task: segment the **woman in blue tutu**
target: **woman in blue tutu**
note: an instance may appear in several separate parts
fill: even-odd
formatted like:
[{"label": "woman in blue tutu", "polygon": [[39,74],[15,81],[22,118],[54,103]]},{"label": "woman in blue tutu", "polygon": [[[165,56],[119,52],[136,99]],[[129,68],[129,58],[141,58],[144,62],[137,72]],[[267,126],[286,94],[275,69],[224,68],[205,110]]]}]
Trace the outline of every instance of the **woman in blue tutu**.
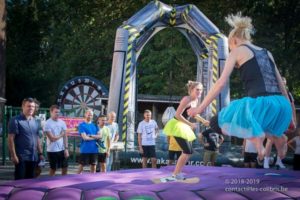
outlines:
[{"label": "woman in blue tutu", "polygon": [[277,149],[282,149],[284,142],[283,133],[287,130],[292,118],[292,111],[282,79],[276,66],[273,58],[270,52],[263,48],[257,46],[251,43],[251,33],[253,33],[252,18],[242,16],[239,12],[237,15],[230,15],[225,19],[233,28],[228,37],[229,47],[231,51],[226,61],[224,69],[221,75],[200,105],[196,108],[191,108],[188,112],[190,116],[194,116],[198,113],[202,113],[207,106],[215,99],[227,82],[235,66],[240,72],[241,80],[244,86],[246,96],[241,99],[233,101],[226,107],[221,110],[218,115],[213,117],[210,121],[210,126],[217,132],[232,136],[243,138],[248,138],[253,141],[258,152],[258,156],[259,160],[263,160],[264,154],[263,140],[265,136],[273,139]]},{"label": "woman in blue tutu", "polygon": [[164,129],[164,133],[169,136],[173,136],[178,144],[182,150],[182,153],[179,158],[176,165],[175,169],[174,169],[172,177],[170,177],[169,181],[181,180],[185,179],[181,172],[183,167],[191,156],[193,152],[192,141],[196,139],[195,132],[192,130],[196,128],[196,124],[192,123],[188,120],[187,109],[197,107],[203,88],[202,84],[199,82],[189,81],[187,84],[188,92],[189,96],[184,96],[181,100],[179,105],[176,111],[175,117],[173,119],[169,120]]}]

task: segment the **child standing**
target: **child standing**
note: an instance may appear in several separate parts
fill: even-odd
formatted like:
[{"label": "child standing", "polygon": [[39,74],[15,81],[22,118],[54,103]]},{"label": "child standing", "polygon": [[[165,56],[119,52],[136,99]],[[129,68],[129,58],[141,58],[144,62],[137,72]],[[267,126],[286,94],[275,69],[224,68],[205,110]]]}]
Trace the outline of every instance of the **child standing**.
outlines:
[{"label": "child standing", "polygon": [[173,181],[180,180],[184,180],[185,178],[181,173],[183,167],[189,159],[193,152],[192,143],[196,138],[195,134],[192,130],[196,128],[196,123],[192,123],[188,120],[188,116],[186,110],[192,107],[197,107],[199,99],[201,95],[203,88],[202,84],[199,82],[190,81],[187,83],[188,93],[189,95],[182,98],[178,107],[176,111],[175,117],[173,119],[169,120],[164,129],[164,133],[169,136],[173,136],[179,145],[182,150],[182,153],[179,158],[176,165],[171,178],[167,180]]},{"label": "child standing", "polygon": [[244,166],[247,168],[256,168],[257,158],[257,151],[253,142],[248,139],[244,139],[243,146],[244,163]]},{"label": "child standing", "polygon": [[224,139],[222,135],[217,133],[211,129],[207,129],[202,133],[199,134],[199,138],[200,142],[204,145],[204,152],[203,161],[205,166],[211,164],[209,165],[214,166],[215,164],[216,158],[219,152],[219,148],[222,143],[223,143]]}]

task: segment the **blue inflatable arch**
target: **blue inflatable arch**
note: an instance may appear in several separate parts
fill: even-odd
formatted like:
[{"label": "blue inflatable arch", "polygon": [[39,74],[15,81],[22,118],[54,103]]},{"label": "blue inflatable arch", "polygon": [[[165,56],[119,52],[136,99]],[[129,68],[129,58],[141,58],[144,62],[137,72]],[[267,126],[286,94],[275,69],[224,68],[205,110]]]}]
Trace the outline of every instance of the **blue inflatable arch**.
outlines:
[{"label": "blue inflatable arch", "polygon": [[[136,99],[136,62],[143,48],[152,37],[158,32],[168,27],[176,28],[179,31],[187,38],[197,58],[197,75],[195,75],[195,79],[203,83],[204,87],[204,97],[218,78],[223,69],[226,58],[228,54],[227,39],[211,21],[195,6],[190,4],[188,5],[174,7],[163,3],[159,1],[153,1],[125,22],[117,30],[115,42],[111,77],[109,94],[108,111],[116,111],[118,122],[121,128],[123,142],[126,141],[126,146],[129,150],[134,148],[134,134]],[[229,86],[227,85],[221,94],[215,99],[207,110],[204,116],[214,115],[224,106],[229,102]]]}]

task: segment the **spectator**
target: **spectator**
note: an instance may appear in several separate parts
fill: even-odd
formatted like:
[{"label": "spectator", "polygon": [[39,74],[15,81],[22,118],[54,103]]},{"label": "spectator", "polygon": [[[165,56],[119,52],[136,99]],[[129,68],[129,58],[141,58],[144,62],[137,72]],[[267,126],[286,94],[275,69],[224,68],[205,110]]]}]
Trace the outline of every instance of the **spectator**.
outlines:
[{"label": "spectator", "polygon": [[[41,146],[43,150],[43,154],[44,152],[44,141],[43,126],[42,121],[39,116],[38,113],[39,115],[40,102],[35,98],[34,97],[35,107],[34,115],[33,115],[35,119],[38,123],[39,129],[39,135],[41,143]],[[44,167],[45,163],[45,161],[38,158],[37,164],[35,168],[35,178],[40,176],[40,175],[42,171],[42,167]]]},{"label": "spectator", "polygon": [[110,132],[109,128],[105,126],[105,124],[107,120],[106,116],[103,115],[99,117],[97,121],[98,123],[99,133],[98,131],[99,140],[101,140],[100,143],[96,143],[98,144],[99,154],[98,160],[100,164],[100,171],[102,172],[106,172],[106,158],[108,158],[110,154],[110,143],[111,145],[110,136]]},{"label": "spectator", "polygon": [[83,170],[84,165],[90,164],[90,170],[91,174],[96,172],[96,167],[98,156],[98,147],[95,141],[99,139],[97,135],[99,130],[97,126],[92,122],[93,118],[93,112],[91,109],[87,109],[85,113],[85,121],[79,124],[78,130],[81,137],[80,154],[78,174],[81,174]]},{"label": "spectator", "polygon": [[243,144],[243,148],[242,153],[244,156],[244,166],[247,168],[256,168],[257,158],[257,151],[253,142],[248,139],[244,139]]},{"label": "spectator", "polygon": [[[110,132],[111,144],[110,146],[112,146],[113,143],[118,142],[119,138],[119,127],[117,123],[115,122],[116,118],[116,113],[114,112],[110,112],[108,115],[108,121],[106,126],[109,128]],[[114,163],[114,151],[116,150],[111,149],[110,152],[109,157],[107,157],[106,162],[106,169],[107,171],[111,171],[112,164]]]},{"label": "spectator", "polygon": [[139,151],[142,156],[142,167],[145,168],[147,167],[147,162],[148,158],[151,158],[152,168],[156,168],[156,155],[155,146],[156,140],[158,133],[158,126],[156,122],[156,121],[151,119],[152,114],[150,110],[145,110],[144,113],[144,120],[139,123],[137,131],[138,135],[138,139]]},{"label": "spectator", "polygon": [[215,132],[211,129],[207,129],[202,133],[200,133],[198,137],[199,137],[200,143],[202,143],[204,146],[204,152],[203,161],[205,166],[209,165],[214,166],[215,164],[216,158],[219,152],[219,148],[222,143],[223,143],[224,139],[222,135]]},{"label": "spectator", "polygon": [[180,156],[182,152],[182,150],[178,144],[173,136],[167,136],[167,138],[169,146],[168,151],[169,149],[169,156],[168,165],[173,165],[175,161],[175,156],[177,161]]},{"label": "spectator", "polygon": [[12,118],[9,123],[8,146],[12,160],[15,165],[15,171],[14,176],[15,180],[22,179],[35,178],[35,170],[37,163],[38,159],[45,160],[42,153],[41,142],[39,136],[39,127],[38,123],[34,118],[35,106],[36,106],[34,98],[27,98],[22,101],[22,113]]},{"label": "spectator", "polygon": [[67,128],[65,122],[62,120],[58,118],[60,113],[60,108],[56,105],[52,105],[50,108],[50,112],[51,118],[46,121],[45,126],[45,131],[47,138],[47,151],[48,159],[50,163],[50,169],[49,174],[50,176],[54,176],[57,168],[62,168],[62,175],[67,175],[68,159],[69,155],[68,146],[68,139],[66,133]]}]

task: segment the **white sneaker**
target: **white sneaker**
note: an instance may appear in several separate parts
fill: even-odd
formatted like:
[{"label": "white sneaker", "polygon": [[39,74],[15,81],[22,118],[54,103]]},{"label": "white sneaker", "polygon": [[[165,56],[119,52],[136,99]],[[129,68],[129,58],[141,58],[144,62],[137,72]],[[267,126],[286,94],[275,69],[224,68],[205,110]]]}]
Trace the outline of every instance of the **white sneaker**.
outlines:
[{"label": "white sneaker", "polygon": [[270,168],[269,165],[269,157],[265,157],[264,160],[264,164],[263,165],[264,169],[269,169]]},{"label": "white sneaker", "polygon": [[285,165],[284,165],[279,157],[277,157],[277,160],[275,165],[277,166],[281,169],[285,169],[286,168]]},{"label": "white sneaker", "polygon": [[173,175],[171,176],[177,180],[185,180],[186,179],[182,173],[180,173],[176,175]]},{"label": "white sneaker", "polygon": [[40,162],[38,164],[39,167],[44,167],[45,165],[45,161],[44,160],[40,160]]},{"label": "white sneaker", "polygon": [[173,176],[169,176],[171,177],[165,177],[160,179],[161,182],[163,183],[167,182],[171,182],[176,181],[175,177],[174,179]]}]

